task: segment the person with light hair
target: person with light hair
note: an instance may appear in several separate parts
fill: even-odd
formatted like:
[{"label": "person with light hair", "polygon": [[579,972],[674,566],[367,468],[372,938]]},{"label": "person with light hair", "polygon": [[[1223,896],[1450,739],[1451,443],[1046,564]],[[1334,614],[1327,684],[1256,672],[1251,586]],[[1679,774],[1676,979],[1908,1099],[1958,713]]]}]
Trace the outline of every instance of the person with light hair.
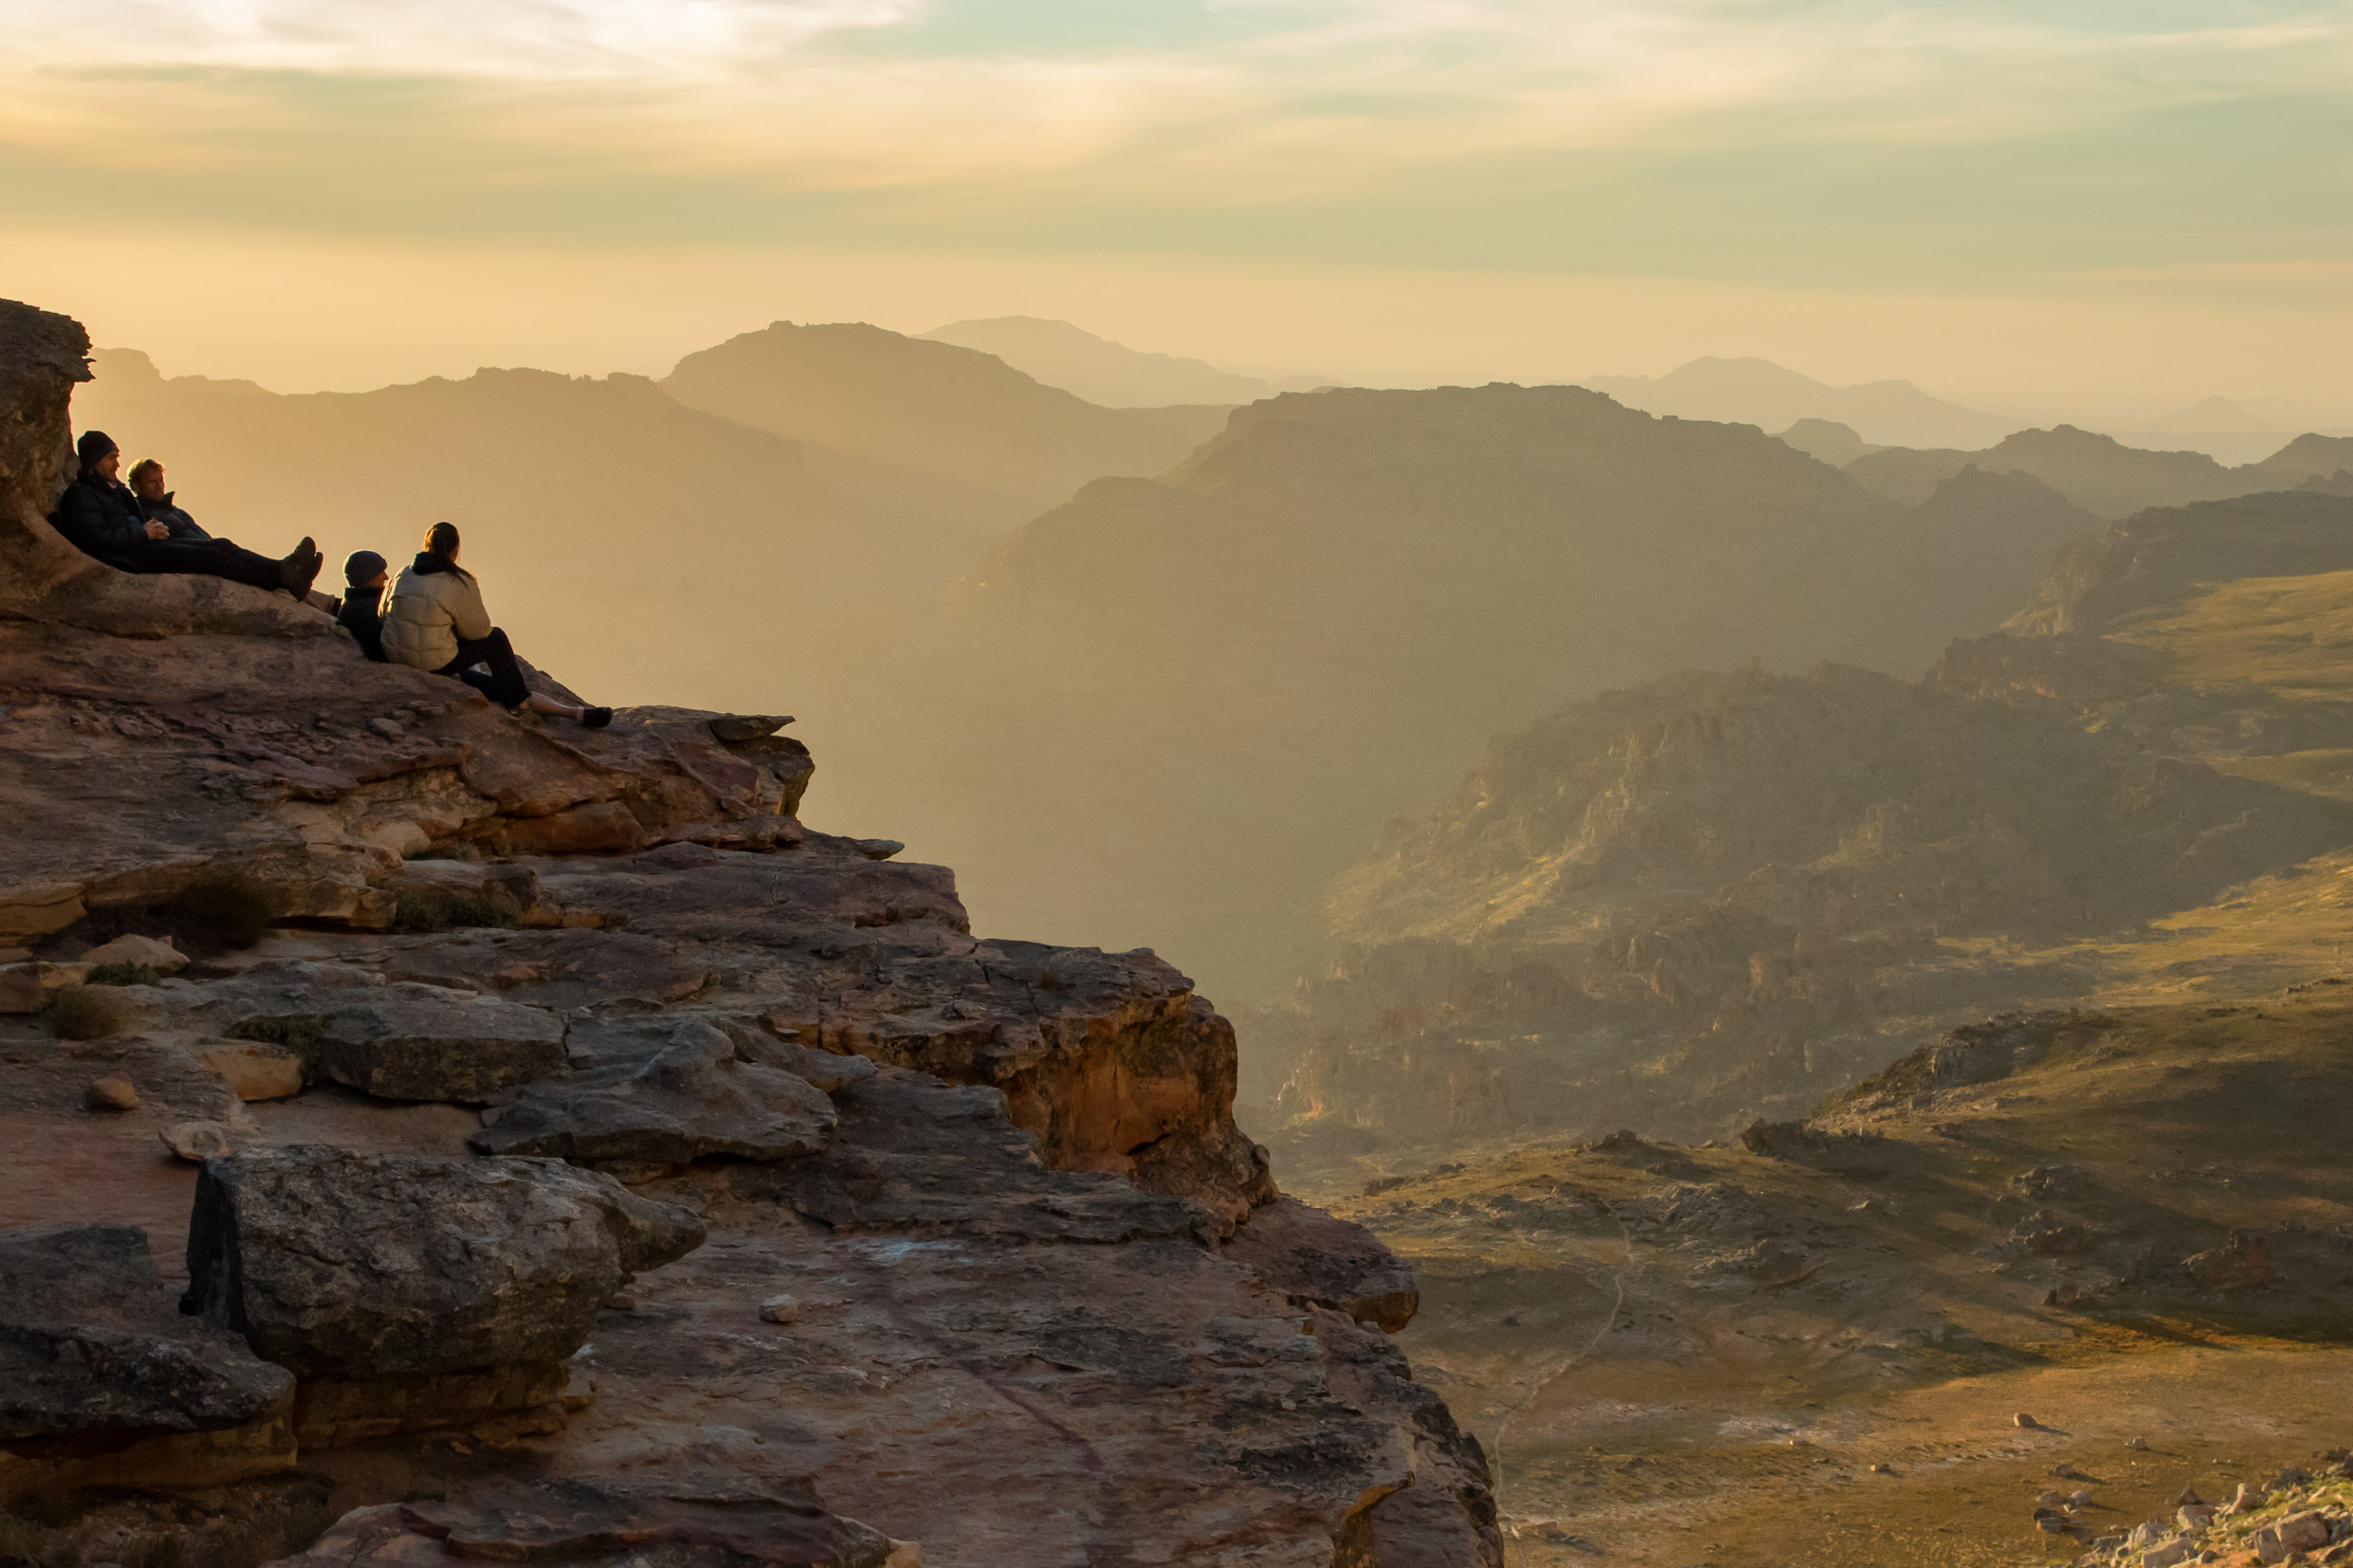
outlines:
[{"label": "person with light hair", "polygon": [[491,622],[475,577],[457,563],[461,539],[455,526],[442,521],[427,531],[422,549],[394,582],[380,621],[382,646],[387,660],[462,680],[512,712],[525,710],[571,719],[592,730],[610,724],[610,707],[575,706],[531,692],[506,633]]}]

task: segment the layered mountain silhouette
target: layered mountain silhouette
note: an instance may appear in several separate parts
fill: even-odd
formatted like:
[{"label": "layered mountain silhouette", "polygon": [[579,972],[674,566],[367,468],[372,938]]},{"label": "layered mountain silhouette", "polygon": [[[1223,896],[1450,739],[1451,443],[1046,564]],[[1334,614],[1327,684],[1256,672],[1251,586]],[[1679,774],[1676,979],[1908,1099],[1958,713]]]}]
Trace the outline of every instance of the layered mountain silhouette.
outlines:
[{"label": "layered mountain silhouette", "polygon": [[[1960,480],[1924,509],[1901,508],[1755,428],[1651,417],[1584,388],[1496,386],[1288,395],[1236,410],[1219,438],[1156,479],[1101,479],[1019,531],[975,572],[903,678],[939,705],[923,722],[849,748],[857,790],[936,838],[993,913],[1051,933],[1080,910],[1114,940],[1155,940],[1230,991],[1272,973],[1314,886],[1357,853],[1378,823],[1454,777],[1489,734],[1556,705],[1560,696],[1639,681],[1700,661],[1803,668],[1829,658],[1916,675],[1949,640],[2014,612],[2064,540],[2098,524],[2031,480]],[[950,800],[927,781],[942,758],[982,758]]]},{"label": "layered mountain silhouette", "polygon": [[884,471],[857,484],[949,485],[1008,521],[1062,502],[1085,482],[1104,475],[1144,475],[1165,469],[1216,432],[1225,418],[1223,406],[1109,409],[1031,378],[988,353],[902,335],[861,323],[800,325],[781,321],[684,357],[660,385],[680,402]]},{"label": "layered mountain silhouette", "polygon": [[2041,479],[2086,510],[2114,520],[2155,506],[2177,506],[2326,482],[2338,470],[2353,468],[2353,438],[2302,435],[2260,461],[2228,468],[2202,451],[2160,451],[2128,446],[2113,437],[2063,425],[2054,428],[2018,431],[1986,450],[1889,448],[1855,458],[1844,467],[1857,483],[1900,502],[1917,505],[1945,480],[1972,466],[1987,471],[2025,473]]},{"label": "layered mountain silhouette", "polygon": [[[1427,815],[1393,823],[1377,849],[1331,884],[1322,918],[1345,954],[1285,1004],[1247,1019],[1263,1072],[1288,1064],[1258,1127],[1340,1158],[1380,1145],[1446,1147],[1521,1125],[1575,1131],[1630,1125],[1695,1137],[1804,1110],[1900,1050],[1998,1006],[2076,1005],[2126,985],[2230,987],[2252,962],[2215,931],[2237,917],[2200,905],[2260,910],[2278,954],[2249,984],[2276,984],[2277,963],[2334,969],[2327,947],[2298,961],[2353,842],[2353,738],[2342,626],[2353,593],[2353,500],[2301,490],[2147,510],[2070,546],[2010,628],[1958,643],[1918,682],[1836,665],[1804,673],[1683,673],[1580,700],[1493,742],[1484,760]],[[2025,477],[1969,470],[1952,483],[2015,485]]]},{"label": "layered mountain silhouette", "polygon": [[921,336],[991,354],[1036,380],[1107,407],[1147,407],[1183,404],[1234,405],[1256,401],[1281,389],[1260,378],[1221,370],[1200,360],[1134,350],[1061,321],[1023,316],[956,321]]},{"label": "layered mountain silhouette", "polygon": [[1976,411],[1932,396],[1907,381],[1886,381],[1841,387],[1830,385],[1762,359],[1705,357],[1693,361],[1661,377],[1591,376],[1579,383],[1631,406],[1662,416],[1755,425],[1766,430],[1782,430],[1803,419],[1847,425],[1867,444],[1962,447],[1997,441],[2026,422]]},{"label": "layered mountain silhouette", "polygon": [[1830,466],[1841,468],[1861,457],[1883,449],[1864,441],[1850,426],[1824,419],[1805,417],[1778,433],[1777,438]]}]

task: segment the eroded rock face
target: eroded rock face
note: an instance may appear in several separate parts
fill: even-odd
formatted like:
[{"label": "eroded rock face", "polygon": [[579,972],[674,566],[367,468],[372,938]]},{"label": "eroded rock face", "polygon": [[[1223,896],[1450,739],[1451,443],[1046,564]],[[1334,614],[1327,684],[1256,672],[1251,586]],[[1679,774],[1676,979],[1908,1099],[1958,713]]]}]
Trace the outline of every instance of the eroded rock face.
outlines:
[{"label": "eroded rock face", "polygon": [[634,1195],[610,1179],[547,1160],[461,1162],[374,1155],[324,1146],[262,1150],[205,1163],[189,1230],[187,1310],[213,1325],[244,1334],[259,1354],[301,1375],[348,1378],[463,1372],[517,1363],[564,1362],[586,1340],[597,1308],[634,1273],[673,1260],[702,1242],[704,1229],[691,1214]]},{"label": "eroded rock face", "polygon": [[1256,1211],[1225,1246],[1224,1253],[1296,1302],[1335,1310],[1394,1334],[1408,1326],[1418,1308],[1420,1297],[1410,1268],[1366,1227],[1285,1196]]}]

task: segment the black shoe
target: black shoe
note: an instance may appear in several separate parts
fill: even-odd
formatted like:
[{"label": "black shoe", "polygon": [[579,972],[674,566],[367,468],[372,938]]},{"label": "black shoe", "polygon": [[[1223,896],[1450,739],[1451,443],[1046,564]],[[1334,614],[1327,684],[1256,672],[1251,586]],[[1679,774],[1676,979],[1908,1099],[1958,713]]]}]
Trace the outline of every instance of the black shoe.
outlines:
[{"label": "black shoe", "polygon": [[277,563],[280,587],[300,598],[304,595],[319,572],[323,559],[314,551],[299,548]]},{"label": "black shoe", "polygon": [[583,727],[589,729],[603,729],[610,724],[614,712],[610,707],[597,706],[586,709],[580,720]]}]

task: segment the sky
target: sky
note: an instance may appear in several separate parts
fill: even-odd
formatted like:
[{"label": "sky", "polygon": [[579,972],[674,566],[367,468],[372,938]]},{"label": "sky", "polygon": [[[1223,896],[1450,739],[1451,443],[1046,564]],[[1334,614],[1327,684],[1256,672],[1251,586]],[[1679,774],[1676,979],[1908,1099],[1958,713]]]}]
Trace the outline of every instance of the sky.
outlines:
[{"label": "sky", "polygon": [[2213,393],[2353,422],[2353,0],[2078,0],[2065,6],[1998,0],[10,0],[10,47],[0,62],[0,292],[78,314],[104,343],[148,347],[168,374],[248,374],[281,390],[362,386],[496,363],[659,373],[681,353],[773,320],[866,319],[906,331],[990,313],[1060,316],[1134,344],[1240,367],[1411,383],[1661,373],[1698,353],[1761,354],[1833,382],[1901,376],[1984,406],[2161,411]]}]

